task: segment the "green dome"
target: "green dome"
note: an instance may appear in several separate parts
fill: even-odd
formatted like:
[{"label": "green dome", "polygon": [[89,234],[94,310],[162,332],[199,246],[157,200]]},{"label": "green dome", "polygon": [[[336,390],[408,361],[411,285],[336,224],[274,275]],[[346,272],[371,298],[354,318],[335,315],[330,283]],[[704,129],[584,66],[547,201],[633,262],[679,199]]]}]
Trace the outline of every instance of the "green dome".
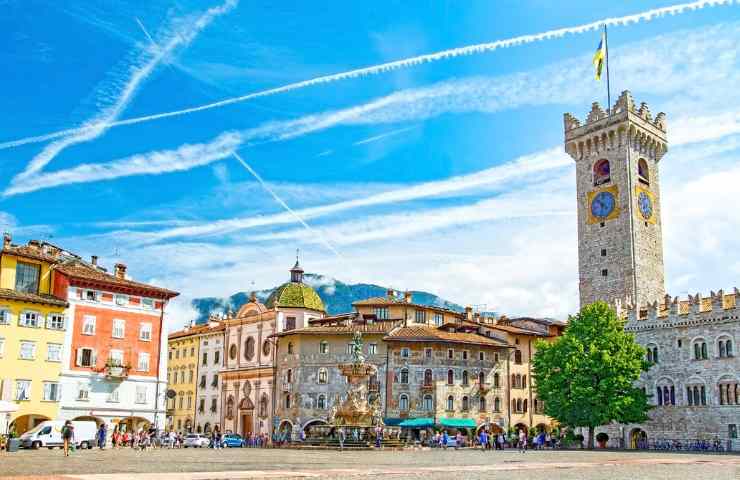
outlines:
[{"label": "green dome", "polygon": [[266,307],[271,309],[275,307],[304,308],[319,311],[325,311],[324,305],[321,299],[315,290],[311,287],[303,283],[291,282],[287,282],[279,287],[271,293],[265,303]]}]

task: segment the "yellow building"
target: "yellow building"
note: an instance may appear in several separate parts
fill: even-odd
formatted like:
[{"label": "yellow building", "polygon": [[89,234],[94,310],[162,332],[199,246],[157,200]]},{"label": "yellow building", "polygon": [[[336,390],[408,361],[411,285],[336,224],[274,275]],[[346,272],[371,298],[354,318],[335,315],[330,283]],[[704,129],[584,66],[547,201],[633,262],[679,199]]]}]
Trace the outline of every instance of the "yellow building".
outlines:
[{"label": "yellow building", "polygon": [[[196,406],[196,393],[198,374],[197,375],[200,339],[199,334],[208,329],[208,325],[204,327],[188,327],[184,329],[170,334],[168,338],[168,374],[167,429],[185,433],[194,431]],[[174,391],[174,396],[170,393]]]},{"label": "yellow building", "polygon": [[59,259],[60,249],[48,244],[32,241],[27,245],[19,246],[12,244],[10,235],[5,234],[0,252],[0,399],[17,403],[18,410],[12,412],[10,430],[18,434],[23,433],[42,421],[56,418],[59,410],[60,388],[59,377],[64,356],[65,331],[68,325],[65,317],[66,301],[51,294],[55,289],[55,273],[51,266]]}]

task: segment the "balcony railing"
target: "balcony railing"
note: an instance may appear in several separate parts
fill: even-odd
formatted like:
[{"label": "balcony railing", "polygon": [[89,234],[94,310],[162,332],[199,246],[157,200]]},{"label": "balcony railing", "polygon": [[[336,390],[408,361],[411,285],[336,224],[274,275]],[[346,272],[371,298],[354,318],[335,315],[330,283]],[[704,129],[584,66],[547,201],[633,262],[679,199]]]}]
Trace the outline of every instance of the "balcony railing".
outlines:
[{"label": "balcony railing", "polygon": [[113,379],[122,379],[128,376],[129,367],[121,365],[106,365],[104,370],[106,377]]},{"label": "balcony railing", "polygon": [[378,382],[368,382],[368,391],[375,392],[381,391],[380,390],[380,383]]}]

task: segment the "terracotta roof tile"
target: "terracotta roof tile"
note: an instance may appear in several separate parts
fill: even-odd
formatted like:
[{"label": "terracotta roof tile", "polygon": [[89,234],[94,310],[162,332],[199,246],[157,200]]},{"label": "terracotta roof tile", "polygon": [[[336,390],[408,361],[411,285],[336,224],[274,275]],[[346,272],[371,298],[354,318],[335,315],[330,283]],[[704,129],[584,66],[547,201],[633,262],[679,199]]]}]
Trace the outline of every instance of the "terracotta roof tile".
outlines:
[{"label": "terracotta roof tile", "polygon": [[26,258],[45,262],[54,263],[58,261],[61,257],[45,253],[40,246],[38,247],[30,245],[10,245],[2,248],[1,253],[20,256]]},{"label": "terracotta roof tile", "polygon": [[9,289],[0,289],[0,299],[12,300],[24,302],[58,306],[63,307],[67,307],[68,303],[64,300],[52,295],[44,294],[36,294],[19,292]]},{"label": "terracotta roof tile", "polygon": [[433,342],[456,343],[481,345],[490,346],[508,346],[505,342],[475,333],[448,332],[437,328],[424,326],[410,326],[405,327],[399,327],[395,329],[383,339],[387,341],[412,341]]},{"label": "terracotta roof tile", "polygon": [[462,316],[463,313],[447,308],[433,305],[429,305],[406,302],[403,298],[392,298],[385,296],[387,297],[373,297],[351,303],[354,306],[388,306],[392,305],[407,306],[418,308],[424,308],[447,313],[455,315]]},{"label": "terracotta roof tile", "polygon": [[284,336],[298,334],[310,334],[350,335],[359,332],[365,334],[387,334],[399,324],[393,322],[377,322],[379,323],[362,324],[340,325],[331,326],[327,325],[323,325],[311,326],[278,333],[276,336]]},{"label": "terracotta roof tile", "polygon": [[168,339],[171,340],[178,338],[181,338],[198,335],[206,333],[211,333],[225,330],[225,323],[219,321],[219,325],[198,325],[193,327],[187,328],[173,332],[168,335]]},{"label": "terracotta roof tile", "polygon": [[103,284],[114,287],[149,291],[160,295],[164,298],[171,298],[180,294],[167,289],[146,284],[127,279],[118,278],[116,276],[100,270],[86,263],[76,259],[71,259],[55,265],[56,270],[74,279],[78,279]]}]

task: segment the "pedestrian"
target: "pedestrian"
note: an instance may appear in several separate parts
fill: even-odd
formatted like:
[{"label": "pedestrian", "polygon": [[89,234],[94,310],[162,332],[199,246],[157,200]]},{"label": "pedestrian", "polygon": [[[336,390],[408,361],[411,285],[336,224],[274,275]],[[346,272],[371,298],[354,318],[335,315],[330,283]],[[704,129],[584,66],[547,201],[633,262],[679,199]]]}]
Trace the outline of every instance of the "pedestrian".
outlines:
[{"label": "pedestrian", "polygon": [[218,449],[218,450],[222,449],[223,443],[222,445],[223,439],[222,441],[222,436],[219,430],[215,430],[215,437],[216,449]]},{"label": "pedestrian", "polygon": [[550,433],[548,431],[545,436],[545,446],[549,448],[551,447],[552,438]]},{"label": "pedestrian", "polygon": [[305,442],[306,438],[305,430],[301,428],[299,438],[300,442]]},{"label": "pedestrian", "polygon": [[98,446],[101,450],[105,448],[105,446],[107,438],[107,431],[106,426],[103,422],[99,427],[96,435],[97,441]]},{"label": "pedestrian", "polygon": [[520,453],[526,453],[527,449],[527,435],[524,429],[520,429],[519,436],[519,449]]},{"label": "pedestrian", "polygon": [[487,431],[486,433],[485,429],[481,429],[479,436],[479,442],[481,446],[481,451],[485,452],[488,442]]},{"label": "pedestrian", "polygon": [[64,454],[67,458],[69,455],[70,444],[74,444],[75,439],[74,434],[74,426],[70,420],[67,420],[62,428],[61,434],[62,434]]},{"label": "pedestrian", "polygon": [[340,451],[343,451],[345,438],[346,438],[344,430],[344,428],[340,427],[338,432],[338,436],[340,445]]},{"label": "pedestrian", "polygon": [[442,440],[441,442],[442,448],[446,450],[448,445],[449,440],[449,436],[446,430],[445,430],[442,435]]},{"label": "pedestrian", "polygon": [[375,428],[375,438],[376,436],[375,443],[375,447],[379,449],[381,446],[383,434],[383,430],[381,426],[377,425]]}]

